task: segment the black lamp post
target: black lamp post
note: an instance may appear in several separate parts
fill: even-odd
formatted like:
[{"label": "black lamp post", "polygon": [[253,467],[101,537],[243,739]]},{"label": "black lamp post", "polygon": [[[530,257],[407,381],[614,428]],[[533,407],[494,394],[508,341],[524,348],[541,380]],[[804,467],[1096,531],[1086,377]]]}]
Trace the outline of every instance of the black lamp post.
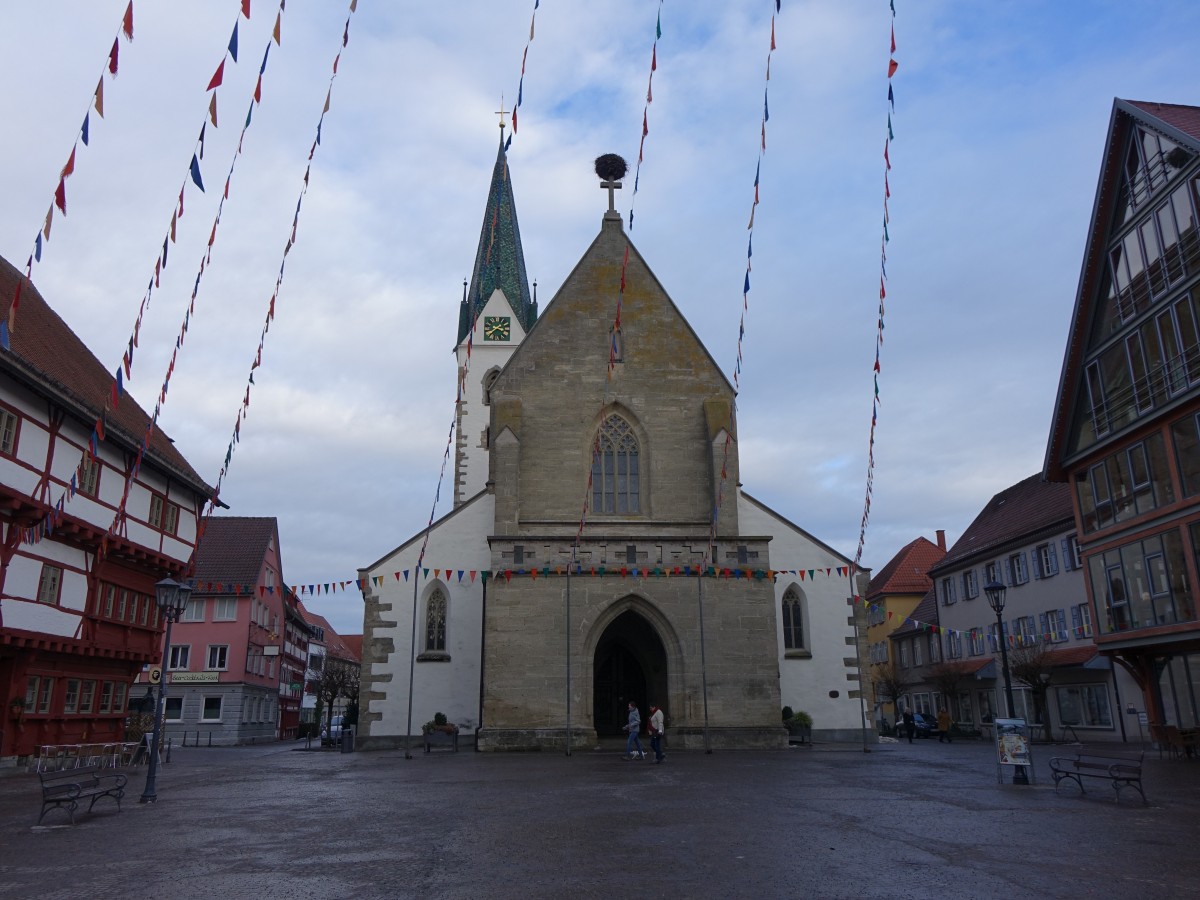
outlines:
[{"label": "black lamp post", "polygon": [[151,803],[156,801],[156,780],[159,745],[164,713],[172,624],[178,620],[188,605],[193,588],[190,584],[181,584],[168,577],[156,584],[156,602],[166,621],[162,673],[160,681],[146,781],[139,803]]},{"label": "black lamp post", "polygon": [[[1008,716],[1013,717],[1015,708],[1006,643],[1004,635],[1002,614],[1005,606],[1006,587],[998,581],[991,581],[986,584],[984,589],[989,604],[996,614],[997,620],[997,640],[1000,645]],[[1014,784],[1028,784],[1028,776],[1024,766],[1016,766],[1012,780]]]}]

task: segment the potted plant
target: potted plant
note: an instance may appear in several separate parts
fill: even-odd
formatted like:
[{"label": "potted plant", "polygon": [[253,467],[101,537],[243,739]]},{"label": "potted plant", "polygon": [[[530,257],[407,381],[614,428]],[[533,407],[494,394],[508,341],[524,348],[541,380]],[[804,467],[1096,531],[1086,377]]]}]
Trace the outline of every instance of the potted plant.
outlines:
[{"label": "potted plant", "polygon": [[788,730],[790,737],[797,738],[803,743],[811,743],[812,717],[803,710],[785,718],[784,723]]},{"label": "potted plant", "polygon": [[447,717],[442,712],[437,712],[432,720],[422,725],[422,732],[424,737],[425,753],[430,752],[431,746],[440,745],[449,746],[457,751],[457,744],[458,726],[453,723],[449,723]]}]

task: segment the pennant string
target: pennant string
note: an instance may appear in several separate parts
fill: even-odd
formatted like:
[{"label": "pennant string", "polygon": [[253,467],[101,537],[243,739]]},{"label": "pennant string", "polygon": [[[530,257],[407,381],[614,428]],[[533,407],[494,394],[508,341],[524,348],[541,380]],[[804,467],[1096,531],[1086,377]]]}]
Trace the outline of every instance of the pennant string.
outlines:
[{"label": "pennant string", "polygon": [[[26,270],[26,278],[32,280],[32,263],[42,261],[43,240],[49,242],[54,207],[58,208],[62,214],[66,216],[66,181],[75,172],[76,154],[80,140],[84,146],[89,146],[90,134],[89,119],[92,108],[103,118],[103,88],[105,75],[114,80],[118,74],[120,37],[131,43],[133,39],[133,0],[129,0],[110,50],[106,55],[97,87],[89,98],[84,117],[65,164],[61,170],[53,195],[53,199],[46,217],[35,233],[33,248]],[[9,307],[7,319],[3,323],[3,332],[0,336],[0,350],[7,351],[11,349],[11,335],[16,331],[16,320],[20,302],[20,284],[19,280]]]},{"label": "pennant string", "polygon": [[890,156],[890,144],[894,138],[893,121],[895,102],[893,79],[899,65],[895,57],[897,47],[895,35],[895,0],[890,5],[891,15],[887,72],[887,105],[886,133],[883,152],[884,169],[883,206],[880,247],[880,264],[879,297],[872,378],[873,389],[872,408],[869,430],[864,501],[857,547],[854,559],[855,570],[859,566],[865,546],[874,483],[875,463],[874,451],[880,406],[881,351],[884,339],[885,319],[885,301],[887,294],[887,246],[890,239],[888,228],[890,219],[889,200],[891,195],[889,173],[892,167]]}]

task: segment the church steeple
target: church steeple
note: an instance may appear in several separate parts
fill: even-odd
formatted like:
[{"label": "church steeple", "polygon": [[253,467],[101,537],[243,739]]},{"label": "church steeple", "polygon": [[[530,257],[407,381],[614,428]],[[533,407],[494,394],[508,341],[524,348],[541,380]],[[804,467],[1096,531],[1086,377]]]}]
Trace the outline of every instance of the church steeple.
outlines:
[{"label": "church steeple", "polygon": [[502,113],[500,143],[491,181],[473,272],[466,294],[460,305],[460,317],[456,345],[461,344],[470,330],[472,321],[482,310],[496,289],[502,290],[517,320],[526,332],[532,327],[537,317],[537,305],[530,293],[505,149]]}]

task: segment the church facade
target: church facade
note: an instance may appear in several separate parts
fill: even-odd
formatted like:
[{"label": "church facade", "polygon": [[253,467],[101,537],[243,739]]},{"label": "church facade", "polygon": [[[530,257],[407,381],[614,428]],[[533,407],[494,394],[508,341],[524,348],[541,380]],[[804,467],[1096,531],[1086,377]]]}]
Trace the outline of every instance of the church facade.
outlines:
[{"label": "church facade", "polygon": [[441,711],[483,750],[593,747],[601,736],[620,735],[629,701],[664,708],[672,747],[786,747],[781,707],[809,712],[817,738],[856,739],[861,735],[857,627],[848,560],[742,491],[740,477],[734,390],[628,236],[611,200],[599,233],[541,315],[529,292],[506,157],[497,155],[474,271],[461,305],[457,348],[459,392],[453,511],[360,572],[365,602],[359,746],[378,749],[402,744]]}]

